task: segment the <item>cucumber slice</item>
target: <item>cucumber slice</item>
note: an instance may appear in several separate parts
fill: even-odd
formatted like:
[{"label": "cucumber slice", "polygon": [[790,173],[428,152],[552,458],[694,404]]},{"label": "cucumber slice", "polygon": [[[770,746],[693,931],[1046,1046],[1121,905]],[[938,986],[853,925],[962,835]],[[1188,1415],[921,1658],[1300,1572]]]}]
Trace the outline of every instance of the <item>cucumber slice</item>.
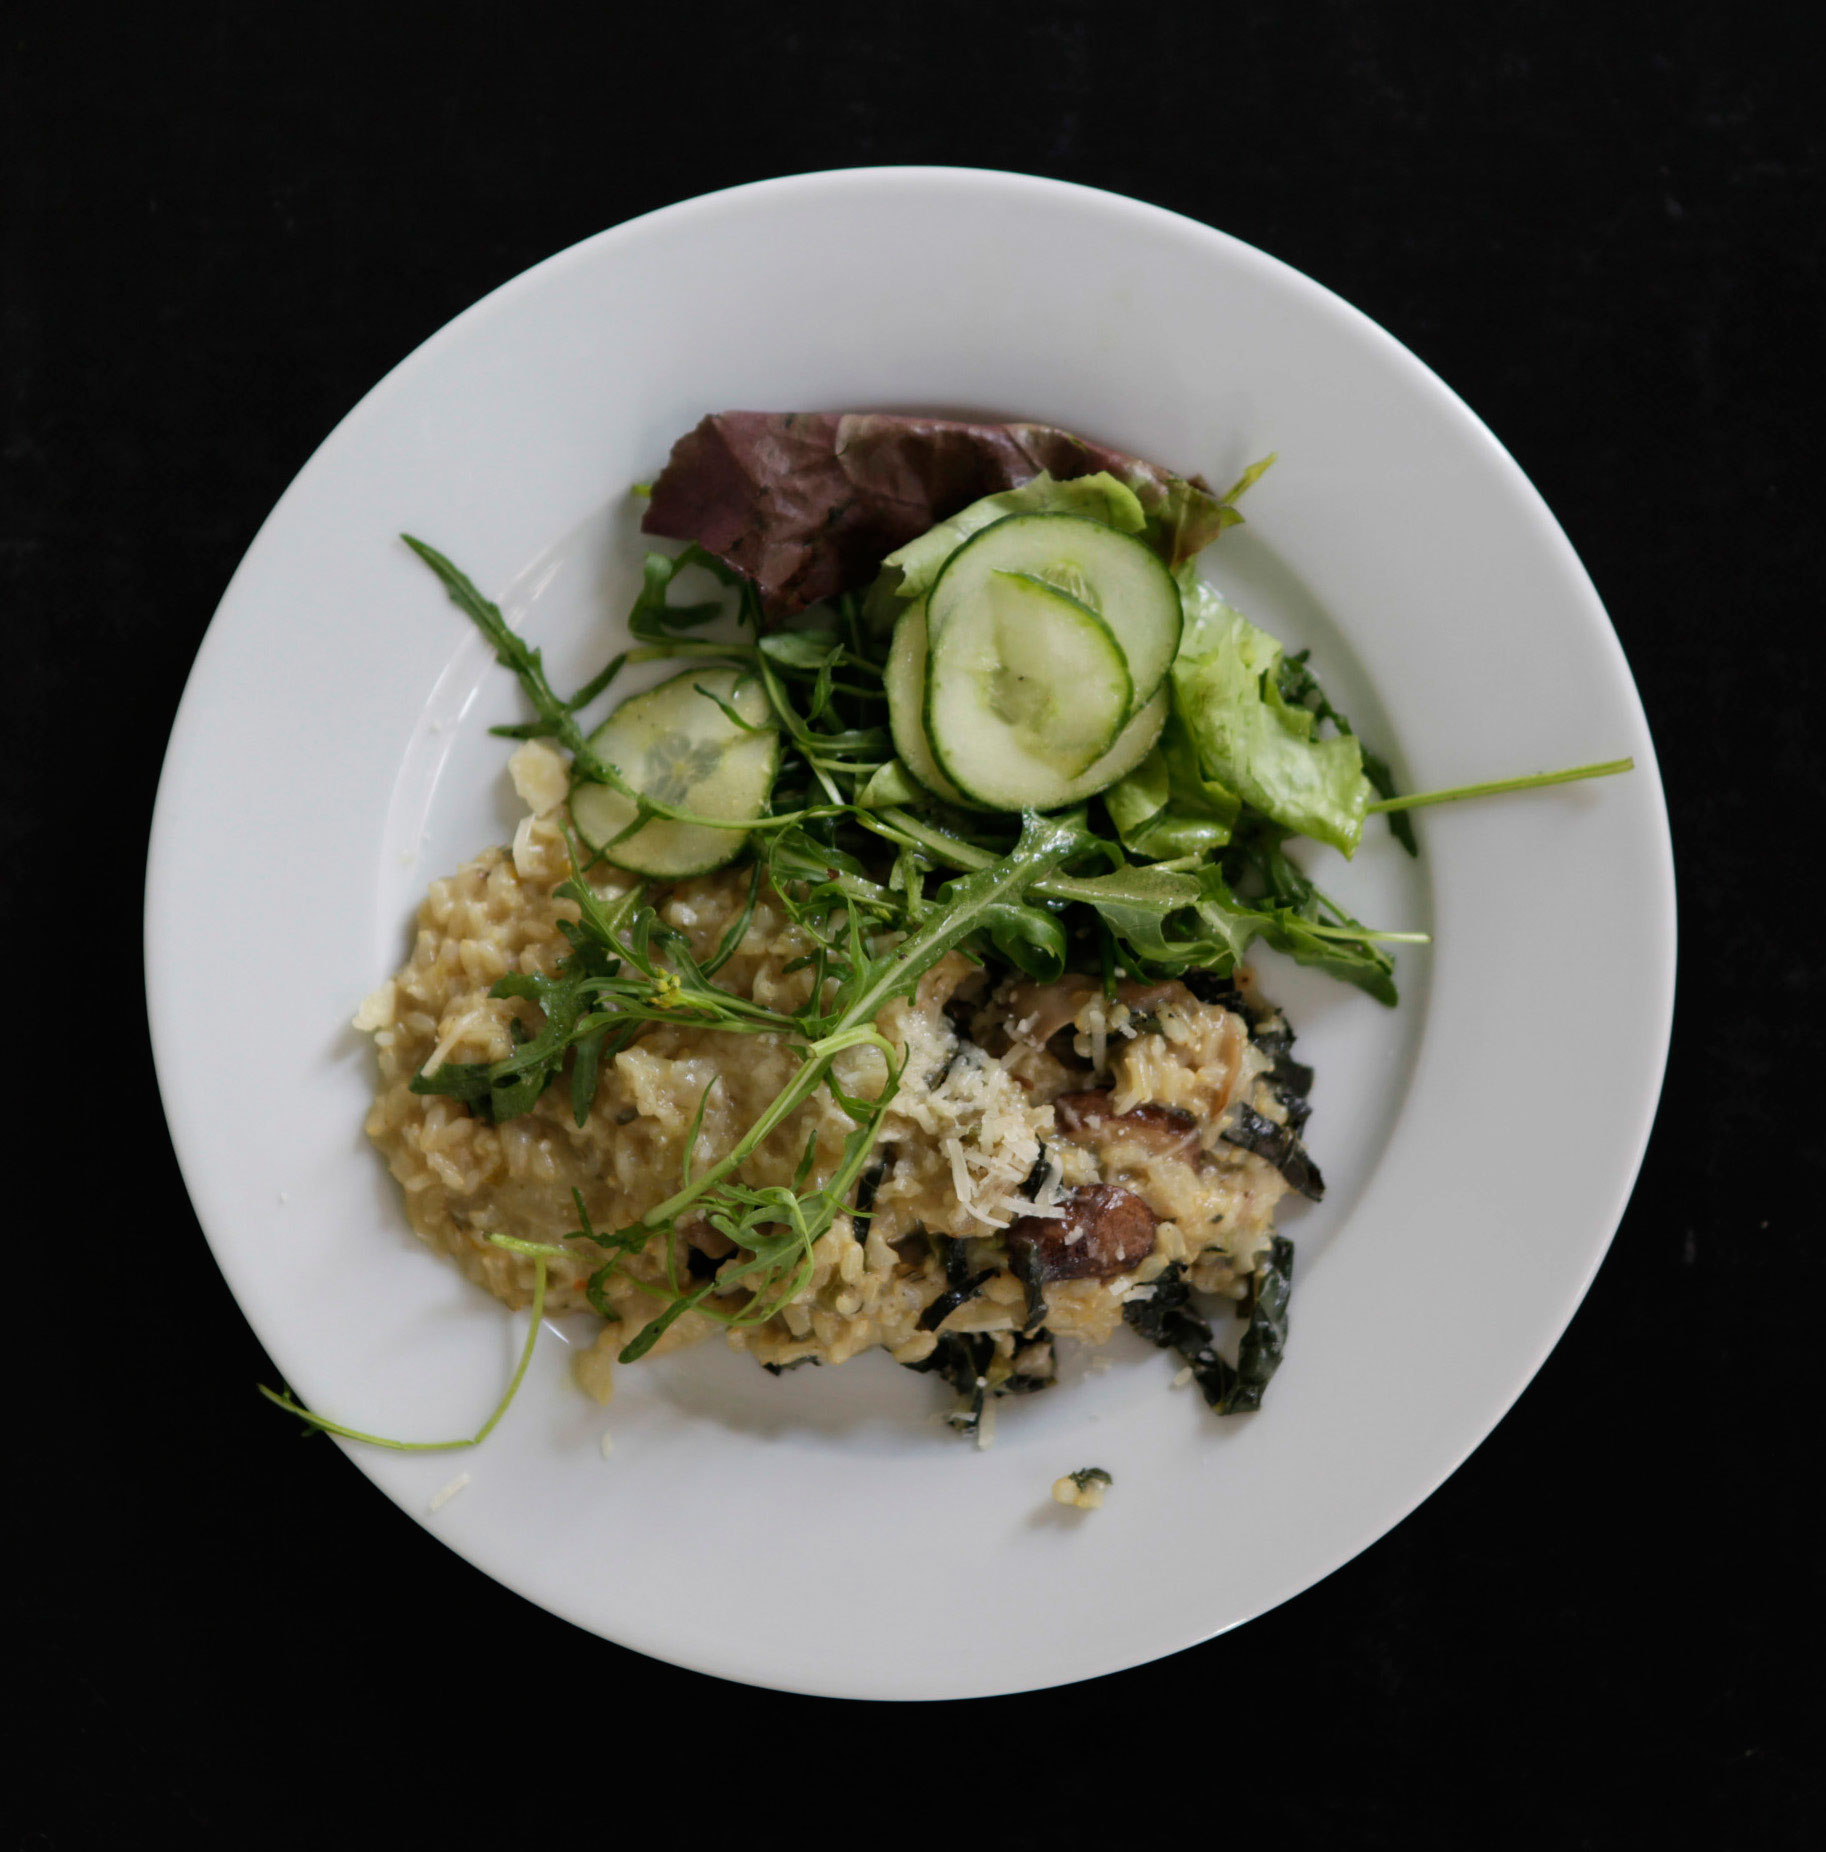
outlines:
[{"label": "cucumber slice", "polygon": [[927,663],[927,606],[923,597],[905,608],[897,620],[889,657],[884,673],[884,684],[889,704],[890,728],[897,755],[912,777],[923,787],[943,802],[965,809],[980,808],[954,786],[938,766],[926,736],[923,714]]},{"label": "cucumber slice", "polygon": [[[927,650],[925,600],[910,604],[899,617],[886,675],[892,733],[899,760],[921,786],[943,801],[964,809],[985,809],[964,796],[939,769],[925,734],[922,712]],[[1080,801],[1113,784],[1141,763],[1157,742],[1171,706],[1170,684],[1159,689],[1152,700],[1124,728],[1106,754],[1082,774],[1061,786],[1060,795],[1046,807],[1062,807]]]},{"label": "cucumber slice", "polygon": [[1052,585],[1021,572],[997,570],[986,575],[967,608],[958,609],[929,642],[925,711],[926,733],[940,769],[962,792],[999,809],[1049,808],[1061,801],[1056,794],[1105,755],[1131,715],[1132,687],[1125,658],[1109,627],[1095,611]]},{"label": "cucumber slice", "polygon": [[[651,690],[626,699],[590,737],[591,748],[642,793],[679,808],[732,822],[753,820],[763,814],[778,766],[779,744],[764,689],[756,678],[727,667],[686,671]],[[643,875],[672,879],[711,871],[736,858],[747,842],[746,832],[655,818],[623,841],[614,840],[637,816],[633,802],[608,786],[578,782],[571,791],[570,810],[582,838],[615,865]],[[744,730],[699,688],[724,700],[754,731]]]},{"label": "cucumber slice", "polygon": [[1113,635],[1125,659],[1132,684],[1131,716],[1140,711],[1163,684],[1178,648],[1184,619],[1179,590],[1164,562],[1143,541],[1080,515],[1017,513],[980,530],[950,554],[929,595],[929,636],[935,647],[954,619],[977,608],[989,594],[996,574],[1011,572],[1048,584],[1097,614]]},{"label": "cucumber slice", "polygon": [[1157,743],[1171,708],[1171,683],[1163,685],[1123,730],[1105,756],[1066,786],[1057,798],[1049,801],[1047,808],[1064,808],[1106,789],[1138,766]]}]

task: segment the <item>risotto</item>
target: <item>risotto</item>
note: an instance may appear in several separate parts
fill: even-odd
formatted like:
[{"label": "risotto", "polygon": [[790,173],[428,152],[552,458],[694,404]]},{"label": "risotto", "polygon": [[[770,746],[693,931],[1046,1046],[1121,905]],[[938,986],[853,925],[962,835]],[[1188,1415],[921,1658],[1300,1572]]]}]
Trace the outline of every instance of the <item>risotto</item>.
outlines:
[{"label": "risotto", "polygon": [[[721,1332],[771,1370],[841,1362],[878,1345],[900,1363],[928,1369],[949,1341],[990,1394],[1040,1387],[1054,1376],[1057,1340],[1103,1344],[1163,1277],[1245,1303],[1289,1178],[1237,1135],[1237,1125],[1288,1129],[1288,1093],[1276,1065],[1286,1026],[1243,986],[1032,979],[996,972],[951,950],[875,1019],[900,1071],[851,1206],[817,1240],[799,1290],[757,1323],[736,1317],[752,1297],[738,1280],[724,1296],[715,1284],[737,1250],[726,1235],[690,1217],[631,1251],[586,1295],[604,1257],[579,1231],[628,1228],[729,1149],[791,1081],[801,1059],[784,1037],[654,1021],[604,1064],[581,1124],[560,1085],[505,1123],[411,1083],[447,1063],[499,1062],[540,1022],[533,1002],[490,994],[507,975],[556,973],[580,905],[556,891],[574,872],[562,818],[565,764],[549,747],[529,743],[514,756],[513,776],[531,811],[513,838],[430,886],[407,963],[366,1002],[356,1021],[377,1043],[380,1085],[366,1126],[401,1186],[413,1230],[511,1307],[531,1301],[534,1261],[490,1242],[489,1235],[568,1247],[548,1264],[547,1309],[606,1313],[600,1341],[578,1365],[586,1387],[607,1399],[610,1359],[689,1282],[709,1282],[708,1296],[668,1327],[656,1352]],[[808,936],[750,869],[727,869],[647,890],[659,916],[704,963],[751,908],[717,983],[733,994],[785,1012],[804,1006],[814,981]],[[806,1187],[835,1171],[853,1120],[823,1085],[770,1134],[742,1166],[748,1184]],[[867,1045],[839,1055],[832,1076],[853,1099],[879,1100],[890,1075],[885,1054]],[[622,898],[636,880],[600,863],[585,879],[604,904]]]}]

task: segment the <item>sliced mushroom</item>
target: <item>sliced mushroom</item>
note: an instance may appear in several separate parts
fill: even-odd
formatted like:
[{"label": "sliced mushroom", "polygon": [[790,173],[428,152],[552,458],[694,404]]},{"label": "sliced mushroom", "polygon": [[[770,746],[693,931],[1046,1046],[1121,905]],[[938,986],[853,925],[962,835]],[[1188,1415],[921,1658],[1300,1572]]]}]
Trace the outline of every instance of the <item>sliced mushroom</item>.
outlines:
[{"label": "sliced mushroom", "polygon": [[1111,1094],[1106,1090],[1091,1090],[1062,1095],[1052,1103],[1061,1133],[1081,1142],[1118,1134],[1142,1143],[1164,1155],[1181,1155],[1196,1149],[1199,1139],[1197,1122],[1191,1114],[1180,1109],[1145,1102],[1120,1115],[1110,1110]]},{"label": "sliced mushroom", "polygon": [[1063,1213],[1058,1218],[1026,1216],[1013,1223],[1005,1236],[1011,1255],[1018,1261],[1025,1252],[1038,1260],[1040,1276],[1048,1281],[1088,1278],[1107,1280],[1134,1269],[1153,1251],[1158,1218],[1139,1197],[1117,1186],[1098,1184],[1073,1189],[1059,1200]]}]

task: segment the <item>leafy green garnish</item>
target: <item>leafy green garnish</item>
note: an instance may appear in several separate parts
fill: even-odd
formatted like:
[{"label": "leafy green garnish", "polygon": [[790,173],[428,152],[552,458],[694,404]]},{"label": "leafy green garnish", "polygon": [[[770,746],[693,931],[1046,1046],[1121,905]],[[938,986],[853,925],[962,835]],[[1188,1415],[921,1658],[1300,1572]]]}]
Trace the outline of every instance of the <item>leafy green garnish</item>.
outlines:
[{"label": "leafy green garnish", "polygon": [[496,1234],[486,1237],[496,1247],[532,1258],[534,1265],[534,1287],[527,1337],[513,1375],[492,1413],[473,1436],[441,1441],[404,1441],[353,1429],[305,1408],[288,1390],[276,1391],[258,1384],[261,1396],[307,1423],[310,1428],[395,1451],[430,1452],[461,1450],[479,1446],[501,1421],[514,1400],[529,1367],[543,1318],[549,1260],[567,1256],[567,1250],[550,1244],[534,1243]]},{"label": "leafy green garnish", "polygon": [[[1277,686],[1285,703],[1305,707],[1322,721],[1328,721],[1346,736],[1355,732],[1346,717],[1332,706],[1309,666],[1310,649],[1304,649],[1291,656],[1284,656],[1276,669]],[[1361,750],[1363,773],[1381,799],[1393,799],[1397,793],[1393,772],[1387,761],[1367,748]],[[1410,820],[1400,810],[1391,810],[1387,818],[1393,835],[1410,856],[1418,856],[1418,845]]]},{"label": "leafy green garnish", "polygon": [[1277,674],[1284,652],[1279,642],[1244,618],[1188,567],[1180,576],[1187,631],[1172,671],[1176,712],[1190,735],[1204,776],[1283,829],[1327,842],[1349,855],[1355,852],[1372,794],[1357,739],[1346,732],[1318,738],[1314,711],[1285,698]]},{"label": "leafy green garnish", "polygon": [[1104,793],[1104,802],[1124,846],[1134,854],[1156,861],[1205,856],[1229,843],[1242,805],[1237,795],[1204,774],[1192,736],[1176,709],[1167,719],[1159,743],[1138,768]]}]

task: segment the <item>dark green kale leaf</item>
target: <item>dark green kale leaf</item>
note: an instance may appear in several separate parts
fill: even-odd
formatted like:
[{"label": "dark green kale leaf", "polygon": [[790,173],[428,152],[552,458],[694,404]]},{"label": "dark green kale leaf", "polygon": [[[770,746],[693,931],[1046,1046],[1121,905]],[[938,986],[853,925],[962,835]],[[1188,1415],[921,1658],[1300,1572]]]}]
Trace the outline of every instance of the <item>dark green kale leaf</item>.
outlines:
[{"label": "dark green kale leaf", "polygon": [[934,1331],[958,1308],[976,1295],[989,1280],[995,1277],[998,1269],[992,1265],[971,1273],[966,1244],[960,1240],[947,1240],[944,1249],[946,1289],[926,1307],[918,1322],[918,1330]]},{"label": "dark green kale leaf", "polygon": [[1124,1303],[1124,1322],[1155,1346],[1172,1349],[1185,1360],[1208,1405],[1220,1415],[1254,1411],[1260,1408],[1267,1383],[1281,1362],[1285,1346],[1294,1246],[1289,1238],[1276,1235],[1256,1274],[1255,1304],[1239,1350],[1238,1364],[1231,1366],[1216,1350],[1210,1325],[1193,1310],[1183,1264],[1174,1262],[1153,1284],[1152,1296]]},{"label": "dark green kale leaf", "polygon": [[1288,1313],[1294,1253],[1292,1240],[1277,1234],[1254,1277],[1254,1305],[1239,1348],[1234,1384],[1222,1413],[1247,1412],[1259,1409],[1268,1383],[1283,1360],[1288,1328]]},{"label": "dark green kale leaf", "polygon": [[995,1355],[995,1340],[991,1333],[942,1333],[933,1351],[924,1359],[903,1365],[913,1371],[938,1374],[961,1398],[959,1407],[948,1417],[952,1425],[967,1437],[977,1434],[988,1393],[987,1374]]},{"label": "dark green kale leaf", "polygon": [[1312,1201],[1324,1198],[1324,1179],[1291,1125],[1279,1125],[1243,1102],[1237,1102],[1220,1136],[1227,1142],[1258,1155],[1274,1166],[1294,1189]]}]

